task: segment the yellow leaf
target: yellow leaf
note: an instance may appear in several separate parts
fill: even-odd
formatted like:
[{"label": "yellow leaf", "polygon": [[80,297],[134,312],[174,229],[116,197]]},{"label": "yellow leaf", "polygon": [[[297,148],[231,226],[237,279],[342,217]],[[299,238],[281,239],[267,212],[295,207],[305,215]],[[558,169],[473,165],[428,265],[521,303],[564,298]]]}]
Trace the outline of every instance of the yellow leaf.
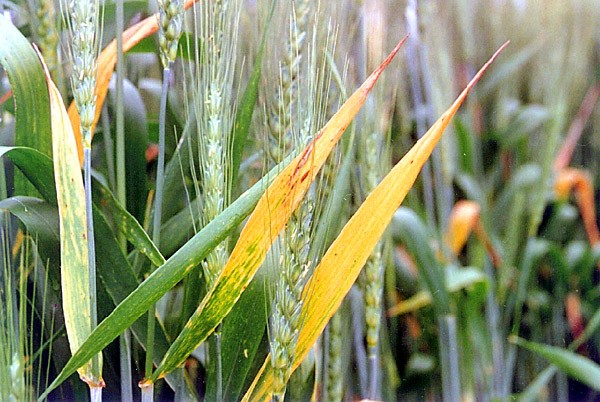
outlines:
[{"label": "yellow leaf", "polygon": [[444,239],[456,257],[465,245],[470,234],[474,232],[487,251],[495,267],[500,267],[502,263],[500,255],[494,247],[484,227],[480,218],[481,208],[476,202],[468,200],[461,200],[456,203],[450,215],[448,231]]},{"label": "yellow leaf", "polygon": [[[298,367],[319,337],[331,317],[337,310],[356,279],[371,252],[391,220],[393,215],[412,186],[419,172],[440,139],[444,131],[472,88],[500,52],[507,46],[508,42],[500,48],[475,76],[452,105],[398,163],[367,198],[330,247],[315,270],[311,279],[307,285],[303,296],[305,300],[302,311],[301,320],[303,324],[299,337],[293,369]],[[269,355],[243,400],[269,400],[273,380]]]},{"label": "yellow leaf", "polygon": [[[44,69],[49,93],[52,133],[52,145],[54,172],[59,213],[62,303],[68,340],[71,353],[75,353],[91,333],[92,328],[91,313],[90,280],[88,266],[88,253],[84,186],[77,154],[77,150],[70,120],[59,92],[52,80],[40,54]],[[101,372],[94,373],[91,361],[78,369],[79,377],[91,387],[104,387]],[[98,367],[101,371],[102,364],[101,353],[98,357]]]},{"label": "yellow leaf", "polygon": [[154,381],[174,369],[210,334],[232,307],[265,259],[267,252],[275,239],[288,221],[291,215],[300,203],[313,180],[347,127],[363,105],[370,91],[383,71],[387,67],[406,39],[406,36],[382,63],[341,107],[302,152],[289,163],[274,180],[260,199],[243,229],[227,263],[212,288],[164,357],[162,362],[153,375],[148,381]]}]

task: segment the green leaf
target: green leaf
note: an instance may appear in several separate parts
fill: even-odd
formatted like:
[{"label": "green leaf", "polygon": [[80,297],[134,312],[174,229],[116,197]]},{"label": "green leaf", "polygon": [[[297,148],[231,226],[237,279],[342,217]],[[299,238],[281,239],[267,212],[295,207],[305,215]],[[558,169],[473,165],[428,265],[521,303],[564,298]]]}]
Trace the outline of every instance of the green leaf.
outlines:
[{"label": "green leaf", "polygon": [[[15,145],[33,148],[47,156],[52,156],[50,113],[49,97],[43,70],[38,56],[27,39],[18,30],[7,17],[0,15],[0,63],[6,71],[13,93],[15,104],[16,119],[15,136]],[[37,196],[36,192],[23,176],[15,174],[15,195]]]},{"label": "green leaf", "polygon": [[56,204],[56,189],[54,185],[53,168],[53,163],[51,158],[32,148],[24,147],[10,147],[0,146],[0,157],[5,156],[10,159],[44,198],[48,203]]},{"label": "green leaf", "polygon": [[109,213],[117,228],[138,251],[150,259],[153,264],[157,266],[163,265],[166,262],[164,258],[136,219],[118,203],[114,195],[108,188],[98,181],[94,181],[93,187],[94,195],[94,202],[98,205],[102,205]]},{"label": "green leaf", "polygon": [[[98,278],[116,307],[140,285],[137,278],[127,259],[123,254],[115,237],[103,214],[98,209],[94,207],[94,226],[96,238],[97,270]],[[157,325],[155,329],[154,344],[154,358],[157,365],[160,360],[170,345],[162,325]],[[144,315],[131,326],[132,333],[143,348],[147,348],[147,315]],[[182,371],[175,371],[165,378],[174,390],[176,390],[176,384],[183,382]],[[191,387],[186,386],[184,400],[196,400],[197,396]]]},{"label": "green leaf", "polygon": [[576,353],[563,348],[531,342],[518,337],[512,336],[510,341],[541,356],[557,367],[562,371],[571,377],[585,384],[596,391],[600,391],[600,366],[589,359]]},{"label": "green leaf", "polygon": [[282,168],[289,163],[290,157],[281,164],[272,169],[265,177],[242,195],[223,212],[207,225],[162,265],[157,269],[119,304],[109,316],[99,324],[86,340],[81,347],[72,357],[52,383],[38,399],[42,400],[82,365],[128,328],[168,291],[182,279],[196,266],[247,217],[255,206],[268,185]]}]

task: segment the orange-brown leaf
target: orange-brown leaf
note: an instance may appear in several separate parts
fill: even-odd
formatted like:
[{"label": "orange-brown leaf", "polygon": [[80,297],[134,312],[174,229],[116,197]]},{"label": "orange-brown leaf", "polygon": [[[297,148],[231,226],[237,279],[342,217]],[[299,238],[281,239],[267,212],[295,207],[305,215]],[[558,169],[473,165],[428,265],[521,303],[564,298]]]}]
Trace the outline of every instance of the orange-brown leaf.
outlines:
[{"label": "orange-brown leaf", "polygon": [[456,203],[451,212],[449,222],[448,229],[445,238],[446,242],[454,254],[454,255],[458,255],[466,243],[469,236],[474,230],[479,220],[481,209],[479,205],[476,202],[467,200],[461,200]]},{"label": "orange-brown leaf", "polygon": [[575,192],[576,199],[588,238],[592,247],[600,243],[600,232],[597,225],[595,207],[594,192],[592,180],[588,173],[582,170],[573,168],[566,168],[558,172],[554,186],[555,192],[560,200],[568,197],[571,191]]}]

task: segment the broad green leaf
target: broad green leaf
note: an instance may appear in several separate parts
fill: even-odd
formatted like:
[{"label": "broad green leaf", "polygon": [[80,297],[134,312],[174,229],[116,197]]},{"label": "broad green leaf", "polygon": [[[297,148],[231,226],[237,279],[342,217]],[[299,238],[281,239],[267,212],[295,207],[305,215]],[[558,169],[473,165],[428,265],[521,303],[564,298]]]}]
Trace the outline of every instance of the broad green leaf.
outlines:
[{"label": "broad green leaf", "polygon": [[128,328],[167,292],[181,280],[196,266],[246,218],[257,204],[265,189],[283,167],[289,163],[290,157],[274,168],[250,189],[243,194],[219,215],[191,239],[143,282],[121,302],[107,318],[100,323],[77,352],[72,357],[52,383],[38,399],[43,400],[51,392],[94,355],[103,349],[112,341]]},{"label": "broad green leaf", "polygon": [[17,217],[26,227],[29,235],[33,237],[36,241],[40,255],[44,264],[48,258],[51,262],[48,267],[55,270],[49,277],[51,281],[57,281],[53,284],[58,290],[58,270],[60,258],[59,253],[59,242],[58,215],[56,206],[39,199],[31,197],[19,196],[3,199],[0,203],[0,209],[8,211]]},{"label": "broad green leaf", "polygon": [[194,313],[149,381],[155,381],[179,366],[191,352],[207,338],[230,311],[252,279],[254,275],[263,262],[270,246],[297,207],[331,151],[363,104],[369,92],[383,71],[389,64],[404,42],[405,37],[386,59],[367,79],[343,105],[308,145],[277,177],[265,192],[241,233],[228,261],[214,285]]},{"label": "broad green leaf", "polygon": [[[95,93],[96,97],[96,104],[94,122],[93,126],[94,128],[100,116],[101,111],[107,95],[109,83],[116,65],[117,59],[117,44],[115,39],[108,44],[102,51],[99,56],[97,62],[97,76]],[[148,17],[124,31],[122,36],[123,42],[123,50],[125,53],[143,39],[157,32],[158,30],[158,13]],[[80,164],[82,165],[83,161],[83,151],[81,137],[79,115],[74,102],[72,102],[68,109],[68,113],[76,140],[77,147]],[[184,5],[187,10],[199,0],[186,0]]]},{"label": "broad green leaf", "polygon": [[[423,165],[427,160],[443,133],[469,92],[484,72],[506,46],[507,42],[500,48],[475,76],[452,105],[411,149],[372,192],[345,226],[340,234],[330,247],[317,267],[305,289],[301,321],[303,325],[299,337],[294,364],[294,369],[303,361],[352,286],[371,252],[391,220],[394,213],[412,186]],[[268,357],[255,381],[244,397],[245,400],[264,400],[269,398],[273,379],[273,371],[270,367],[270,357]]]},{"label": "broad green leaf", "polygon": [[[445,277],[446,287],[449,292],[456,292],[463,289],[468,288],[476,284],[487,283],[487,277],[479,269],[472,267],[459,268],[453,267],[446,267],[445,272]],[[387,311],[387,315],[391,317],[415,311],[430,304],[432,300],[430,292],[425,290],[421,290],[411,297],[398,303]]]},{"label": "broad green leaf", "polygon": [[[54,173],[59,214],[61,261],[61,278],[62,304],[69,344],[72,354],[77,351],[91,332],[91,310],[90,277],[88,267],[88,252],[84,188],[73,131],[61,96],[46,70],[46,76],[50,100]],[[102,358],[101,353],[98,357],[98,373],[93,368],[90,360],[78,368],[81,379],[91,387],[100,387],[103,383],[101,376]]]},{"label": "broad green leaf", "polygon": [[[99,257],[96,262],[98,279],[116,307],[120,303],[140,285],[131,266],[121,250],[117,241],[103,214],[96,208],[94,208],[94,224],[96,239],[96,252]],[[157,325],[155,329],[154,342],[154,358],[157,365],[168,348],[169,343],[162,325]],[[140,345],[146,350],[147,344],[147,315],[142,315],[130,328]],[[176,371],[165,378],[175,391],[176,385],[184,381],[182,371]],[[184,400],[197,400],[195,393],[192,387],[186,386]]]},{"label": "broad green leaf", "polygon": [[585,384],[596,391],[600,391],[600,366],[589,359],[576,353],[563,348],[531,342],[518,337],[512,336],[509,341],[541,356],[557,367],[562,371],[571,377]]},{"label": "broad green leaf", "polygon": [[56,189],[54,184],[53,169],[53,164],[52,159],[33,148],[23,147],[8,147],[0,146],[0,157],[5,156],[10,159],[39,192],[49,203],[56,204]]},{"label": "broad green leaf", "polygon": [[[52,156],[49,97],[43,70],[39,58],[29,42],[19,31],[6,16],[0,15],[0,63],[6,72],[12,89],[16,116],[15,139],[14,143],[19,146],[24,146],[32,148],[47,156]],[[37,196],[36,192],[23,176],[15,174],[15,195],[22,195]]]}]

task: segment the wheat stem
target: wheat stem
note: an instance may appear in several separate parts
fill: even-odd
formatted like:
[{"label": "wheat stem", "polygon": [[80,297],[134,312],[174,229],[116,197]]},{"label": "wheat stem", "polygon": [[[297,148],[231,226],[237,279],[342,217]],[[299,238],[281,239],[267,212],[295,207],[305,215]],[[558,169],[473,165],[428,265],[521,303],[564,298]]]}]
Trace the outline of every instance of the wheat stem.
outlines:
[{"label": "wheat stem", "polygon": [[[184,9],[182,0],[158,0],[159,12],[159,48],[160,56],[163,67],[163,77],[161,92],[159,112],[159,136],[158,153],[152,234],[152,240],[156,247],[160,247],[164,187],[165,165],[165,142],[167,99],[171,77],[172,66],[177,56],[177,50],[180,37],[182,33]],[[152,374],[154,354],[155,314],[154,304],[148,311],[147,344],[145,367],[145,375],[148,379]],[[142,399],[148,401],[153,400],[153,383],[142,387]]]}]

